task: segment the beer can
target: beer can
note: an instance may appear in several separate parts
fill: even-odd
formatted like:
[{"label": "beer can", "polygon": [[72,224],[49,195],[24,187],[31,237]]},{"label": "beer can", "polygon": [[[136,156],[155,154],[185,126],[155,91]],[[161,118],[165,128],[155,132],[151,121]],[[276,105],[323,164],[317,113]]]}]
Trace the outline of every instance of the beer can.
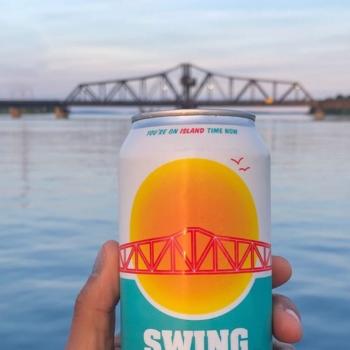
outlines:
[{"label": "beer can", "polygon": [[121,302],[121,340],[123,350],[263,350],[272,348],[271,331],[271,256],[270,233],[270,161],[269,152],[255,128],[255,116],[244,111],[209,110],[177,110],[145,113],[134,116],[131,130],[120,151],[120,186],[119,199]]}]

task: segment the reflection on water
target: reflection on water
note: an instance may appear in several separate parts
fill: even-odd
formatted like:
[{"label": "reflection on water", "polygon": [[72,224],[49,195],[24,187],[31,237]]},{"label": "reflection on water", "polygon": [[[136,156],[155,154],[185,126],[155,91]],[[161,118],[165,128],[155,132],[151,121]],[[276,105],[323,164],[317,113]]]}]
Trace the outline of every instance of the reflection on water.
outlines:
[{"label": "reflection on water", "polygon": [[[49,339],[50,349],[62,349],[69,325],[74,298],[88,273],[99,245],[107,239],[114,239],[117,234],[117,191],[116,182],[118,150],[129,127],[129,120],[73,118],[58,121],[40,117],[17,120],[2,118],[0,122],[0,274],[1,278],[0,301],[0,327],[1,349],[47,349]],[[283,117],[261,116],[257,124],[272,153],[273,242],[275,254],[283,254],[291,260],[295,270],[293,280],[281,290],[294,298],[301,310],[305,327],[305,337],[298,349],[348,349],[350,315],[350,268],[348,253],[350,248],[349,229],[350,164],[348,152],[350,148],[349,123],[340,121],[313,122],[306,116],[283,115]]]}]

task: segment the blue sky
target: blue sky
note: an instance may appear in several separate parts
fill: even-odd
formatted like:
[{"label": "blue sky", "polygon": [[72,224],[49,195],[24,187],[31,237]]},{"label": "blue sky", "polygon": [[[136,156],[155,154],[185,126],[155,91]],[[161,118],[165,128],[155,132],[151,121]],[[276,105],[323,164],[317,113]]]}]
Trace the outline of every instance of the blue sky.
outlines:
[{"label": "blue sky", "polygon": [[298,80],[318,98],[339,93],[350,94],[350,1],[296,0],[292,1],[278,0],[215,1],[173,0],[59,0],[0,0],[0,98],[28,96],[41,97],[65,97],[79,82],[132,76],[154,72],[184,62],[191,62],[211,70],[238,75]]}]

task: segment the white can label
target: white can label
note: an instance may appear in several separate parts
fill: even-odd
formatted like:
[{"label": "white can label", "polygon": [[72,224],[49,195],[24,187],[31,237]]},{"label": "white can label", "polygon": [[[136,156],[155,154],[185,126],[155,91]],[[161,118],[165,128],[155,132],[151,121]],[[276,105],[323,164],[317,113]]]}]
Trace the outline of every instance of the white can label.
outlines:
[{"label": "white can label", "polygon": [[[252,127],[212,125],[186,125],[162,128],[143,128],[132,130],[121,156],[121,252],[123,345],[128,349],[260,349],[271,349],[271,264],[269,194],[269,154],[261,152],[261,143]],[[139,314],[137,324],[132,320],[137,308]]]}]

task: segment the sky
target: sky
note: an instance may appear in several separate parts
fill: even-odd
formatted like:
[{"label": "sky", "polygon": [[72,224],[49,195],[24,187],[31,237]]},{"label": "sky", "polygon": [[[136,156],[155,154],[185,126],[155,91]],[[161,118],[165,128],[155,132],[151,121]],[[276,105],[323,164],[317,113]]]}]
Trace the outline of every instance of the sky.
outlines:
[{"label": "sky", "polygon": [[350,95],[350,1],[298,0],[248,0],[244,1],[226,0],[68,0],[0,0],[0,98],[32,97],[37,98],[64,98],[79,82],[129,77],[157,72],[184,62],[190,62],[207,69],[225,74],[299,81],[317,98],[341,94]]}]

